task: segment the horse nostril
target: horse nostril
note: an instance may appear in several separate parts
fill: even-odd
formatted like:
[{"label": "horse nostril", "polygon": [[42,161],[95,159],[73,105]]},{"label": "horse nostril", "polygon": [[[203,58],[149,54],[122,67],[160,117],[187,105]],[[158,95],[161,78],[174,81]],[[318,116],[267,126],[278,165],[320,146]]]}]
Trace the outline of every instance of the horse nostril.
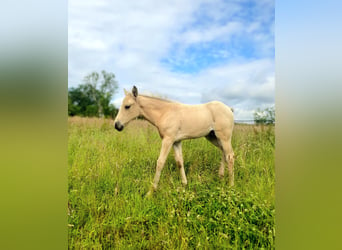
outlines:
[{"label": "horse nostril", "polygon": [[124,127],[120,122],[115,122],[115,129],[119,130],[117,131],[122,131]]}]

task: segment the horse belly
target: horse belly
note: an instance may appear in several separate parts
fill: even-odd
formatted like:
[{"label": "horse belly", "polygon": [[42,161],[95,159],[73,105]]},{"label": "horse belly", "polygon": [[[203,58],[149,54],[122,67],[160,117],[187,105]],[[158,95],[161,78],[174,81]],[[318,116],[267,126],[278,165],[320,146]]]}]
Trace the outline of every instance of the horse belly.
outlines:
[{"label": "horse belly", "polygon": [[183,118],[181,121],[179,132],[179,137],[182,139],[186,139],[197,138],[205,136],[213,129],[213,121],[212,121],[210,112],[204,112],[192,111],[183,116]]}]

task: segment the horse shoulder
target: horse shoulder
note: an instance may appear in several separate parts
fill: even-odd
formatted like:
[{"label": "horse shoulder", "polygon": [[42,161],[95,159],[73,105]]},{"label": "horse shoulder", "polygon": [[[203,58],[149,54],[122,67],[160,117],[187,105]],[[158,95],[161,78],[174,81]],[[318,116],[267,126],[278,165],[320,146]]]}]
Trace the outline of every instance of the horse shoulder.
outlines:
[{"label": "horse shoulder", "polygon": [[162,137],[168,136],[169,137],[173,137],[176,133],[180,125],[181,119],[178,108],[176,106],[172,105],[164,109],[162,116],[159,117],[157,124],[158,129],[161,136]]}]

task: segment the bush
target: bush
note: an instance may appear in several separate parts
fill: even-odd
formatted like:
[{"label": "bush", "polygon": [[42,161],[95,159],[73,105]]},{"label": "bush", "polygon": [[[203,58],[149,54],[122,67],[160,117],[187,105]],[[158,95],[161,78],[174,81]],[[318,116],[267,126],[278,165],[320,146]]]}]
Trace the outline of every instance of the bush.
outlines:
[{"label": "bush", "polygon": [[254,113],[254,120],[256,124],[274,124],[275,122],[275,109],[274,107],[270,107],[263,110],[262,111],[259,107]]}]

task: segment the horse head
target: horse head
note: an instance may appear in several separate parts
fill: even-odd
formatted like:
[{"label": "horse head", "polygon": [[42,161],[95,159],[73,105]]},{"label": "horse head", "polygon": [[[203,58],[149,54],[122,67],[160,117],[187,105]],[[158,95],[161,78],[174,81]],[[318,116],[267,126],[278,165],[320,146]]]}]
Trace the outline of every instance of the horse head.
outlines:
[{"label": "horse head", "polygon": [[132,92],[129,92],[125,90],[124,89],[125,95],[119,111],[114,121],[115,127],[118,131],[122,131],[125,125],[126,125],[132,120],[139,116],[141,112],[140,109],[139,105],[137,103],[138,91],[135,85],[134,87],[133,85]]}]

